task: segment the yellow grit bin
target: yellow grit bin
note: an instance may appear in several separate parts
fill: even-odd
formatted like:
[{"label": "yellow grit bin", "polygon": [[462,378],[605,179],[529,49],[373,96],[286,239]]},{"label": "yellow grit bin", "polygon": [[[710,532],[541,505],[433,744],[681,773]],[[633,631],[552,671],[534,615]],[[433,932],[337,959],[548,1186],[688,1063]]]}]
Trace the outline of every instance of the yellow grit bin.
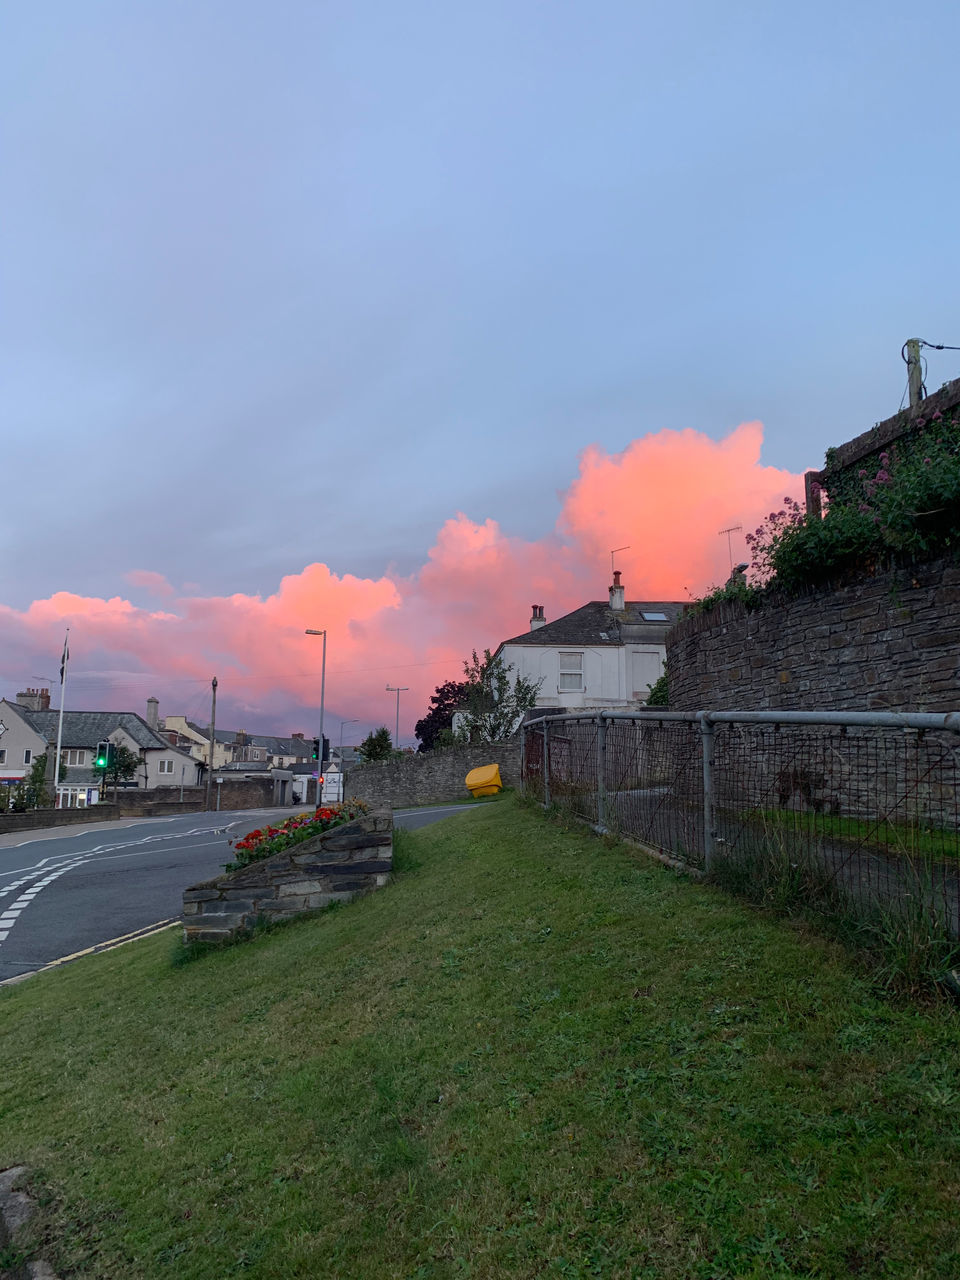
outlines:
[{"label": "yellow grit bin", "polygon": [[465,778],[465,785],[473,797],[480,797],[498,794],[502,789],[499,767],[496,763],[472,769]]}]

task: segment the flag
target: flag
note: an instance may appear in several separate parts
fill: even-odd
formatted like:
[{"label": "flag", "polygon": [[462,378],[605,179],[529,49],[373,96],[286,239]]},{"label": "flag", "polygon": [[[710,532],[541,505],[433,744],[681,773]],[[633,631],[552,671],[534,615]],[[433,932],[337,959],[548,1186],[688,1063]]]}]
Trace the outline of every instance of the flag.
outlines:
[{"label": "flag", "polygon": [[60,669],[60,680],[61,686],[64,682],[66,666],[69,659],[68,637],[65,637],[65,640]]}]

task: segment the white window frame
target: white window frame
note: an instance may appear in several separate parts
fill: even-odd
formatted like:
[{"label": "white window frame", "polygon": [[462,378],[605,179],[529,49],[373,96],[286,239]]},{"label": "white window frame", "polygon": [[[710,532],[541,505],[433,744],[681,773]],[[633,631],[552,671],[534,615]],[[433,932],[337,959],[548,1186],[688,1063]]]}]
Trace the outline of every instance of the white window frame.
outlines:
[{"label": "white window frame", "polygon": [[0,748],[0,765],[6,765],[6,749]]},{"label": "white window frame", "polygon": [[158,772],[162,774],[172,774],[174,771],[174,760],[163,758],[158,763]]},{"label": "white window frame", "polygon": [[558,651],[558,693],[577,692],[583,692],[584,688],[583,671],[583,651]]},{"label": "white window frame", "polygon": [[33,761],[32,749],[25,747],[23,755],[23,765],[31,765]]},{"label": "white window frame", "polygon": [[87,754],[85,749],[66,749],[63,754],[63,762],[66,766],[73,767],[81,767],[86,765],[86,758]]}]

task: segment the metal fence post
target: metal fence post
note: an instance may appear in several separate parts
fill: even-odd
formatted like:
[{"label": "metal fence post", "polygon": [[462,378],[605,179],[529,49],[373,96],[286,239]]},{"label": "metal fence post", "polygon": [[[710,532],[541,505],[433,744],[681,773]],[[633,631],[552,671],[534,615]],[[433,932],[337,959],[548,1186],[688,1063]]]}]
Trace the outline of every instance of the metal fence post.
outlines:
[{"label": "metal fence post", "polygon": [[521,792],[525,792],[525,767],[526,745],[526,737],[527,731],[525,725],[521,725],[520,732],[520,764],[519,768],[520,782],[520,788]]},{"label": "metal fence post", "polygon": [[545,718],[543,724],[543,783],[544,807],[549,807],[550,803],[550,771],[548,719]]},{"label": "metal fence post", "polygon": [[714,782],[714,757],[715,745],[714,726],[707,718],[708,713],[701,713],[698,717],[700,722],[702,754],[703,780],[703,820],[704,872],[709,873],[712,867],[716,844]]},{"label": "metal fence post", "polygon": [[606,772],[606,741],[607,725],[602,715],[598,719],[597,760],[597,823],[600,828],[606,829],[606,788],[605,784]]}]

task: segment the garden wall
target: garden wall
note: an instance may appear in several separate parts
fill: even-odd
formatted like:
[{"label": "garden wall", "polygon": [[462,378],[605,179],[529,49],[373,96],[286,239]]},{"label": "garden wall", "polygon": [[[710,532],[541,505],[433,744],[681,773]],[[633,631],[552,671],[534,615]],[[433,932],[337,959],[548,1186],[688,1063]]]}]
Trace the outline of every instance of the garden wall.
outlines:
[{"label": "garden wall", "polygon": [[[119,789],[117,802],[109,801],[88,808],[41,809],[18,813],[0,814],[0,834],[50,827],[106,822],[122,818],[151,817],[205,811],[206,803],[205,787],[184,787],[184,801],[180,802],[180,787],[159,788],[150,790]],[[223,783],[221,789],[221,809],[226,810],[264,808],[273,807],[274,783],[270,778],[232,780]],[[211,801],[216,807],[216,794]]]},{"label": "garden wall", "polygon": [[942,558],[904,568],[891,568],[866,576],[749,612],[738,602],[727,602],[706,613],[681,618],[666,640],[670,707],[677,710],[869,710],[873,709],[945,712],[960,709],[960,559]]},{"label": "garden wall", "polygon": [[492,744],[483,744],[437,750],[386,761],[360,765],[348,770],[345,776],[344,795],[393,808],[411,807],[469,798],[463,779],[470,770],[491,763],[499,764],[503,786],[518,786],[520,779],[520,743],[516,740]]},{"label": "garden wall", "polygon": [[392,867],[392,818],[386,810],[371,812],[344,825],[327,830],[281,853],[187,889],[183,895],[184,941],[224,941],[237,932],[251,927],[260,919],[275,921],[350,899],[387,883]]}]

